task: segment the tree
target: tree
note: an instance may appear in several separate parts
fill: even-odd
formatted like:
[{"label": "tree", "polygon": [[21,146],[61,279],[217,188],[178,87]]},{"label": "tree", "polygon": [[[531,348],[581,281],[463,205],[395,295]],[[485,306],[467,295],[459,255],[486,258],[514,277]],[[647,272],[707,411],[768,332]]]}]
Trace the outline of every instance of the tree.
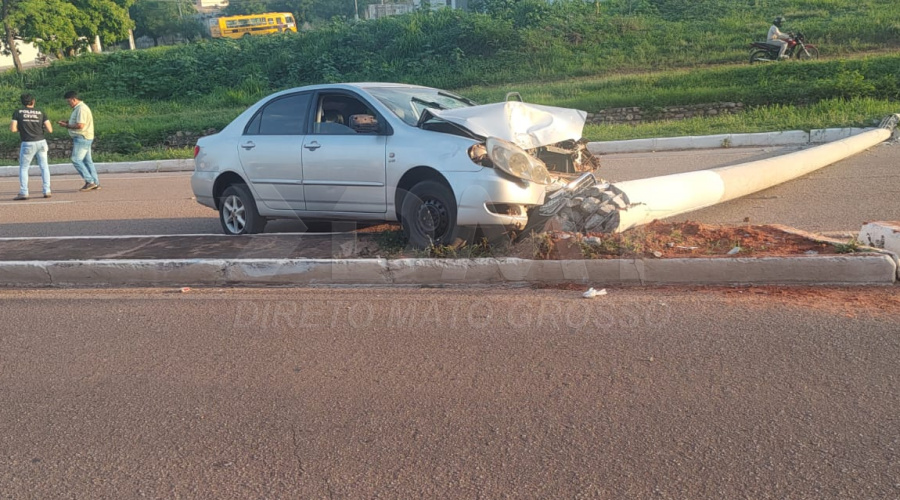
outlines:
[{"label": "tree", "polygon": [[17,72],[21,72],[23,69],[15,41],[15,34],[9,20],[10,15],[18,2],[15,0],[2,0],[2,4],[0,4],[0,19],[2,19],[3,35],[3,39],[0,45],[3,54],[11,54]]},{"label": "tree", "polygon": [[11,0],[8,17],[4,19],[14,31],[26,41],[35,43],[42,52],[55,54],[59,56],[73,54],[86,47],[97,37],[105,43],[114,43],[127,38],[133,23],[129,17],[127,9],[135,0]]},{"label": "tree", "polygon": [[320,0],[316,2],[311,11],[311,15],[317,19],[325,20],[329,20],[335,17],[339,17],[349,19],[355,19],[354,13],[357,3],[352,0]]},{"label": "tree", "polygon": [[81,22],[80,26],[76,25],[79,35],[91,40],[98,36],[103,43],[109,44],[118,42],[127,38],[130,29],[134,28],[134,24],[129,15],[129,8],[136,0],[69,0],[70,3],[76,7],[82,15],[78,17]]},{"label": "tree", "polygon": [[79,35],[77,29],[77,25],[81,24],[81,14],[73,4],[63,0],[17,0],[15,11],[9,16],[9,21],[23,40],[34,43],[43,53],[60,55],[78,45]]},{"label": "tree", "polygon": [[135,35],[140,36],[146,36],[154,39],[154,45],[159,45],[159,38],[167,36],[181,35],[189,39],[197,36],[201,33],[202,25],[192,17],[196,12],[196,5],[190,0],[137,0],[129,9],[130,14],[135,23]]},{"label": "tree", "polygon": [[270,9],[269,4],[266,0],[244,0],[237,2],[229,2],[227,6],[222,11],[224,15],[229,16],[235,15],[258,14],[278,10],[276,9]]},{"label": "tree", "polygon": [[268,12],[289,12],[293,14],[298,24],[310,20],[310,16],[313,6],[313,0],[243,0],[239,2],[230,2],[228,6],[223,10],[223,14],[228,15],[258,14]]}]

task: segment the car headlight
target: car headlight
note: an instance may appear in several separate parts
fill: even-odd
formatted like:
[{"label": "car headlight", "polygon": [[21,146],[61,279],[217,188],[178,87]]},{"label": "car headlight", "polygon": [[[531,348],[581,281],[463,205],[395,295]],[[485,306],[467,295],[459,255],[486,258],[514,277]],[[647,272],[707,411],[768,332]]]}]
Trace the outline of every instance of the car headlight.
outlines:
[{"label": "car headlight", "polygon": [[487,154],[495,167],[517,178],[541,184],[550,184],[552,179],[544,163],[538,159],[528,154],[525,150],[511,142],[491,137],[486,140]]}]

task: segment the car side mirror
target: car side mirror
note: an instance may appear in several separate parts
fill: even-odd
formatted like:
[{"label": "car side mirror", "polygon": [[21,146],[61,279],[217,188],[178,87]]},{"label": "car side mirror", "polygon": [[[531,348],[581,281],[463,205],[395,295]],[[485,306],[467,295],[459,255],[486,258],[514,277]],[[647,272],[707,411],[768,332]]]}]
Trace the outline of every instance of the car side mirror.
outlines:
[{"label": "car side mirror", "polygon": [[379,129],[379,124],[377,119],[375,116],[367,114],[356,114],[349,117],[349,127],[358,133],[377,133]]}]

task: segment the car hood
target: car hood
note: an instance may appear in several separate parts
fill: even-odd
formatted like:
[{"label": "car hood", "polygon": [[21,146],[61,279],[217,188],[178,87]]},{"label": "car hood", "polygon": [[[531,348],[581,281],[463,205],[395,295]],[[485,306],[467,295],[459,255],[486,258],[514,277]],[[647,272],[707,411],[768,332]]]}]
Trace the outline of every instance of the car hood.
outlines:
[{"label": "car hood", "polygon": [[531,149],[568,140],[576,140],[581,139],[587,113],[579,110],[532,104],[515,101],[506,102],[445,110],[427,109],[433,116],[464,128],[476,135],[486,138],[495,137],[512,142],[525,149]]}]

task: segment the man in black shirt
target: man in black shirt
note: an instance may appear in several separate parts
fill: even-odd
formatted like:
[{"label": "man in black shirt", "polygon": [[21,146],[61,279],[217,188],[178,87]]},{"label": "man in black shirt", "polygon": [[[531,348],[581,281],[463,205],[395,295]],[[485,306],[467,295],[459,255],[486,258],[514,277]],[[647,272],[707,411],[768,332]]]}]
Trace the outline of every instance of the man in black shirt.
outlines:
[{"label": "man in black shirt", "polygon": [[35,100],[31,94],[22,94],[20,99],[24,108],[16,110],[13,114],[9,130],[20,133],[21,143],[19,157],[19,174],[20,186],[19,193],[13,200],[25,200],[29,199],[28,182],[28,172],[33,158],[37,156],[41,171],[43,194],[44,198],[51,198],[50,173],[48,161],[48,145],[43,132],[52,133],[52,124],[43,112],[34,108]]}]

